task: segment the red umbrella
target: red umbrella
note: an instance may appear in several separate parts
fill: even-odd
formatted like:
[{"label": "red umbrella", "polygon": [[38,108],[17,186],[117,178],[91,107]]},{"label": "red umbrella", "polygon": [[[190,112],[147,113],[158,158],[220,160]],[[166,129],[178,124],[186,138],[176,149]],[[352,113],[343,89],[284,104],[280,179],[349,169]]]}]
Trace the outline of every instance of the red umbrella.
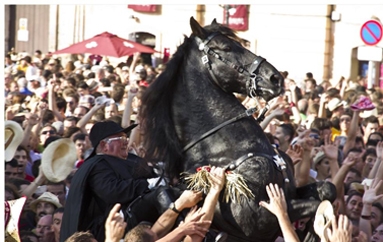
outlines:
[{"label": "red umbrella", "polygon": [[75,44],[61,50],[59,50],[51,54],[56,54],[69,53],[73,54],[84,53],[88,53],[97,55],[101,55],[115,57],[120,57],[132,55],[132,54],[137,52],[146,53],[153,53],[157,51],[149,47],[143,45],[136,42],[121,38],[116,35],[112,34],[108,32],[104,32],[91,38]]}]

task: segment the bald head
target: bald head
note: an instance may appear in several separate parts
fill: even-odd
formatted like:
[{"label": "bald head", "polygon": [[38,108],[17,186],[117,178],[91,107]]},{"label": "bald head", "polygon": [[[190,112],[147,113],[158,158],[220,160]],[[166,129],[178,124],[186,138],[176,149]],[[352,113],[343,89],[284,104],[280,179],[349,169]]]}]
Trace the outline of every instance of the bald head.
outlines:
[{"label": "bald head", "polygon": [[306,113],[308,106],[308,100],[303,98],[304,99],[300,99],[297,103],[297,106],[298,110],[302,113]]},{"label": "bald head", "polygon": [[53,220],[52,215],[43,215],[39,220],[36,227],[36,233],[39,238],[40,241],[43,241],[51,231],[51,227],[53,223]]}]

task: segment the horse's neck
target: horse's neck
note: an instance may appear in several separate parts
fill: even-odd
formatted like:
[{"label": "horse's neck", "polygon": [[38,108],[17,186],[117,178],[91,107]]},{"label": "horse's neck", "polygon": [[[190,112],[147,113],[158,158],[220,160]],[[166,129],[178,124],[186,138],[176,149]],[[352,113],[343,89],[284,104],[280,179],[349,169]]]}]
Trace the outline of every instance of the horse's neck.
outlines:
[{"label": "horse's neck", "polygon": [[[244,107],[232,94],[225,93],[212,83],[201,70],[185,70],[182,74],[182,84],[177,87],[175,97],[174,95],[173,118],[178,136],[184,146],[193,140],[197,139],[206,132],[228,120],[246,111]],[[227,158],[237,158],[248,151],[254,152],[262,150],[267,152],[271,145],[264,142],[266,138],[261,128],[253,118],[245,118],[223,128],[215,134],[213,134],[200,142],[195,146],[200,153],[188,152],[187,156],[195,156],[191,159],[199,159],[206,156],[212,157],[233,156]],[[204,151],[201,151],[202,146]]]}]

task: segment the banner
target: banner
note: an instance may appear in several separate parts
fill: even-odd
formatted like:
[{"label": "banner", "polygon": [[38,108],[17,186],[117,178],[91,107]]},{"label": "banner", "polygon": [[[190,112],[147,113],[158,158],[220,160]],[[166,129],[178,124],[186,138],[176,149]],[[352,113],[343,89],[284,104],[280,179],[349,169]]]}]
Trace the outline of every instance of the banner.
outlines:
[{"label": "banner", "polygon": [[237,31],[244,31],[248,30],[248,5],[229,5],[230,7],[227,11],[225,7],[224,10],[224,19],[223,23],[227,24],[227,14],[229,14],[229,27]]},{"label": "banner", "polygon": [[135,10],[133,11],[142,12],[156,12],[157,10],[157,5],[128,5],[128,8]]}]

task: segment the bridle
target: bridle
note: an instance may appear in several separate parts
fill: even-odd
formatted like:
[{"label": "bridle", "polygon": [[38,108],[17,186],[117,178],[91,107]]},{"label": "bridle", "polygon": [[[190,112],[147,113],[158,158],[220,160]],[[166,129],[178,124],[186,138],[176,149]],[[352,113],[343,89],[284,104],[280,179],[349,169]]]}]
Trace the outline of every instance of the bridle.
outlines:
[{"label": "bridle", "polygon": [[[204,54],[201,59],[203,64],[206,66],[215,84],[223,90],[228,93],[219,83],[215,75],[212,70],[211,66],[211,62],[208,56],[211,56],[221,61],[227,65],[231,68],[239,72],[248,76],[246,83],[247,90],[250,97],[255,99],[257,103],[257,106],[260,106],[256,93],[257,87],[257,76],[261,63],[266,60],[259,56],[257,56],[249,69],[254,70],[250,72],[241,65],[237,65],[213,51],[207,44],[215,37],[222,34],[218,33],[212,33],[203,41],[198,37],[194,37],[199,47],[199,50],[203,52]],[[197,139],[194,140],[184,147],[183,152],[184,153],[191,148],[196,144],[219,130],[224,127],[243,118],[251,116],[258,110],[257,107],[254,107],[249,109],[237,116],[233,118],[228,120],[205,133]],[[262,122],[267,111],[270,105],[266,104],[265,109],[264,107],[257,119],[258,122]]]},{"label": "bridle", "polygon": [[[256,56],[248,70],[241,65],[237,65],[212,50],[207,44],[215,37],[223,34],[215,32],[211,34],[203,41],[197,36],[194,37],[198,45],[199,50],[205,54],[201,58],[202,63],[206,66],[215,84],[227,93],[229,93],[225,88],[220,85],[213,71],[209,57],[212,57],[224,63],[241,74],[247,75],[246,86],[248,96],[256,101],[258,107],[260,105],[257,92],[258,82],[263,78],[258,76],[260,65],[267,60],[259,56]],[[228,120],[206,132],[198,138],[191,141],[183,148],[183,154],[199,142],[213,134],[224,127],[243,118],[251,116],[258,110],[256,106],[248,109],[244,112],[235,117]],[[276,154],[272,156],[268,154],[258,153],[257,154],[274,160],[275,164],[279,167],[284,174],[285,181],[288,182],[286,171],[286,164],[276,149],[274,150]],[[254,153],[247,153],[225,167],[225,170],[234,170],[244,162],[255,155]],[[258,123],[262,122],[269,107],[267,102],[266,105],[260,112],[260,113],[256,119]]]},{"label": "bridle", "polygon": [[219,86],[223,90],[226,92],[225,88],[220,85],[212,69],[211,62],[209,58],[210,57],[216,58],[224,63],[241,74],[248,76],[246,83],[247,92],[248,96],[253,98],[257,96],[256,92],[258,88],[258,81],[263,78],[258,76],[260,65],[267,60],[260,56],[256,56],[248,70],[240,64],[235,64],[231,61],[221,56],[209,47],[208,44],[213,38],[219,35],[223,34],[216,32],[211,34],[203,41],[197,36],[194,37],[198,45],[199,50],[203,52],[204,54],[201,59],[202,63],[206,66],[215,84]]}]

